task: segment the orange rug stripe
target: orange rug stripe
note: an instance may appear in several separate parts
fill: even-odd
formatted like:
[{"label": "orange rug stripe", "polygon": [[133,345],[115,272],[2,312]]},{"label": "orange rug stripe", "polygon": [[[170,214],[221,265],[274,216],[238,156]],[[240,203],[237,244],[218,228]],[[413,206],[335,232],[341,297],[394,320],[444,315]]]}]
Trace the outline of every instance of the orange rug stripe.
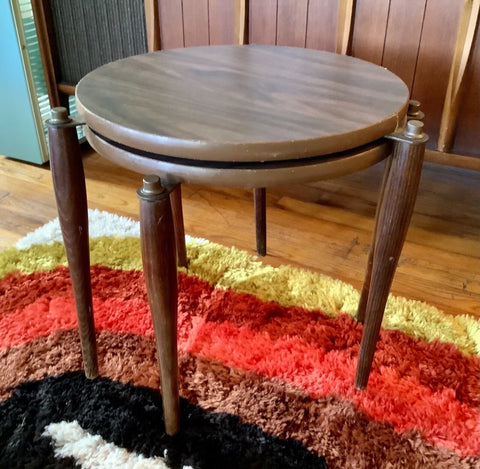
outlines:
[{"label": "orange rug stripe", "polygon": [[[180,350],[216,359],[226,364],[290,382],[315,398],[334,394],[354,403],[372,418],[391,422],[399,433],[419,428],[428,441],[454,450],[464,456],[478,453],[478,410],[458,400],[454,389],[438,387],[434,390],[420,383],[415,376],[405,376],[403,367],[385,365],[386,358],[379,354],[366,392],[357,392],[352,386],[361,331],[361,326],[345,315],[330,320],[320,312],[311,312],[298,308],[285,308],[273,303],[266,303],[250,295],[222,290],[217,290],[193,277],[180,276],[179,326]],[[52,334],[59,329],[71,329],[77,327],[73,301],[64,289],[60,297],[44,296],[23,309],[4,314],[0,317],[0,347],[7,347]],[[151,321],[143,289],[133,290],[130,283],[128,299],[109,297],[107,290],[116,290],[117,295],[125,297],[124,292],[117,283],[113,286],[96,276],[94,283],[96,289],[104,299],[95,298],[94,305],[97,329],[153,336]],[[382,342],[397,339],[405,334],[398,333],[385,333]],[[478,366],[478,357],[464,357],[465,362]],[[431,348],[430,353],[435,353],[442,344],[421,344]],[[117,272],[117,275],[128,277],[128,272]],[[336,335],[344,341],[335,345]],[[58,281],[58,270],[53,273]],[[408,354],[408,361],[415,357]],[[140,283],[141,277],[134,275]]]}]

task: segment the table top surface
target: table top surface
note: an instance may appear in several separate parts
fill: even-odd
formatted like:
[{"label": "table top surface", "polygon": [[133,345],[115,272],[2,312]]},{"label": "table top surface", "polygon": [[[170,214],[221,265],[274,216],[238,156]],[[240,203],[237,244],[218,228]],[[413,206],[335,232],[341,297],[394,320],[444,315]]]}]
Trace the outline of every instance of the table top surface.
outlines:
[{"label": "table top surface", "polygon": [[393,131],[401,124],[407,110],[409,95],[406,85],[395,75],[382,67],[354,58],[321,51],[289,47],[249,45],[245,46],[210,46],[160,51],[116,61],[96,69],[81,80],[76,89],[77,108],[91,130],[108,140],[137,150],[175,157],[208,161],[273,161],[323,155],[352,149],[373,141]]}]

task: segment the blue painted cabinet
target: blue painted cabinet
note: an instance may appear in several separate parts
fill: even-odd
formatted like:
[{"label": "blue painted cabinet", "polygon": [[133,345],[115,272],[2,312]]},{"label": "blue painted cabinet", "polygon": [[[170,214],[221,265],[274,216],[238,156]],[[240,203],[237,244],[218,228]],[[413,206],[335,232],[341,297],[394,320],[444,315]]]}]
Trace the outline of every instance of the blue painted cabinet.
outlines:
[{"label": "blue painted cabinet", "polygon": [[0,0],[0,150],[0,154],[10,157],[34,163],[41,164],[48,160],[46,141],[43,120],[48,109],[48,98],[42,86],[43,75],[38,50],[35,50],[36,38],[32,15],[29,1],[9,0]]}]

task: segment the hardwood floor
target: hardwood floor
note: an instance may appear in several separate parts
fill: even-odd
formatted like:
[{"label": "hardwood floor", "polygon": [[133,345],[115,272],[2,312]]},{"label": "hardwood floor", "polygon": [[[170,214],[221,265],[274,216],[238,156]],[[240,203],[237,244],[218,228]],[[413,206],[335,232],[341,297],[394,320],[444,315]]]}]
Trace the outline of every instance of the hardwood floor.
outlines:
[{"label": "hardwood floor", "polygon": [[[414,215],[392,289],[392,293],[432,304],[449,313],[479,315],[480,172],[425,163]],[[383,165],[379,164],[365,171],[341,178],[312,184],[275,188],[267,191],[267,255],[263,261],[276,266],[287,263],[315,270],[361,287],[371,234],[376,201]],[[255,233],[252,190],[212,188],[186,184],[182,187],[186,233],[254,253]],[[20,237],[56,216],[56,211],[49,167],[39,167],[0,157],[0,249],[10,246]],[[141,176],[117,167],[92,152],[84,157],[89,206],[138,219],[138,202],[135,191],[141,184]]]}]

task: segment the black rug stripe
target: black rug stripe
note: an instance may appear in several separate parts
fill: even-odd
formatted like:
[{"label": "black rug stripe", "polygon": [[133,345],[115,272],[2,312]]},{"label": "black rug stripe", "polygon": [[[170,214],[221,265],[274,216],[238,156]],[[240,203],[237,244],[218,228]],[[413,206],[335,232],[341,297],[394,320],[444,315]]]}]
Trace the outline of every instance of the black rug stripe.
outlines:
[{"label": "black rug stripe", "polygon": [[46,426],[55,422],[76,420],[88,433],[101,435],[106,441],[148,457],[166,455],[167,464],[173,468],[180,468],[184,465],[192,465],[195,469],[226,468],[327,468],[325,460],[311,453],[296,440],[281,440],[265,433],[257,426],[241,423],[238,417],[224,413],[210,413],[181,399],[181,431],[173,438],[165,434],[162,416],[162,402],[160,394],[152,389],[118,383],[105,378],[87,380],[82,372],[75,372],[24,384],[15,389],[11,398],[0,404],[0,468],[32,468],[75,467],[72,459],[55,459],[50,439],[41,436]]}]

